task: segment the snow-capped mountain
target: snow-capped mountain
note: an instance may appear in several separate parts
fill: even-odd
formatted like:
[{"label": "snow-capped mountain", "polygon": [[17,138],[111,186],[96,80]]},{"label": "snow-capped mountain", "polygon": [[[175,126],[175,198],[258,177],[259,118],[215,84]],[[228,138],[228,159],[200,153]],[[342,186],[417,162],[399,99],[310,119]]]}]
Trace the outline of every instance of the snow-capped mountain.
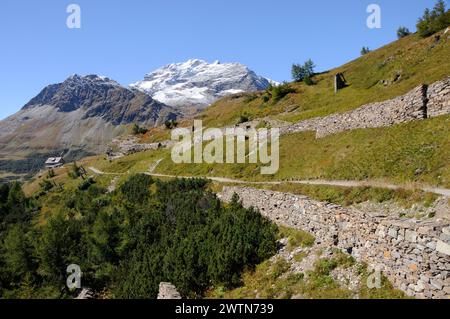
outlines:
[{"label": "snow-capped mountain", "polygon": [[140,90],[150,95],[154,99],[167,105],[181,109],[192,108],[202,109],[219,99],[225,96],[242,92],[247,92],[266,89],[272,81],[258,75],[240,63],[226,63],[222,64],[218,61],[211,63],[201,60],[193,59],[182,63],[176,63],[165,66],[146,75],[144,80],[131,84],[130,87]]}]

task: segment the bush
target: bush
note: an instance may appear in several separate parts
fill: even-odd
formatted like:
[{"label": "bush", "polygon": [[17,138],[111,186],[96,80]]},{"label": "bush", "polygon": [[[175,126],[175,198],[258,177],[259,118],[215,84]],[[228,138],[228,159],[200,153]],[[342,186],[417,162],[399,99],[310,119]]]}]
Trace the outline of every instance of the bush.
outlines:
[{"label": "bush", "polygon": [[272,90],[271,91],[273,102],[276,103],[286,96],[287,95],[291,93],[295,93],[296,91],[295,89],[291,87],[288,83],[284,82],[283,84],[277,86],[273,86]]},{"label": "bush", "polygon": [[145,128],[143,128],[136,124],[134,124],[132,128],[132,132],[134,135],[143,134],[147,133],[149,131]]},{"label": "bush", "polygon": [[249,118],[245,115],[240,115],[239,119],[237,124],[240,124],[245,123],[249,121]]},{"label": "bush", "polygon": [[83,166],[78,166],[76,162],[74,162],[71,170],[68,174],[72,179],[76,179],[81,176],[83,179],[86,172]]},{"label": "bush", "polygon": [[411,34],[411,33],[408,28],[401,26],[397,31],[397,35],[398,39],[404,38],[405,37]]},{"label": "bush", "polygon": [[149,176],[144,174],[132,175],[120,188],[120,191],[128,201],[134,201],[143,202],[147,201],[150,194],[149,191],[149,187],[154,183],[153,179]]},{"label": "bush", "polygon": [[258,96],[255,94],[251,94],[247,95],[244,99],[244,103],[248,103],[247,104],[255,100],[255,98],[256,100]]},{"label": "bush", "polygon": [[53,169],[49,169],[48,173],[47,174],[47,178],[51,179],[52,178],[56,176],[56,175]]},{"label": "bush", "polygon": [[43,180],[43,181],[39,183],[40,187],[43,192],[47,192],[51,190],[54,186],[54,184],[48,180],[47,179]]},{"label": "bush", "polygon": [[89,189],[89,187],[95,183],[94,179],[91,177],[89,177],[89,178],[83,181],[78,185],[78,189],[82,191]]},{"label": "bush", "polygon": [[314,85],[314,83],[311,77],[312,76],[306,75],[303,81],[305,84],[309,86]]},{"label": "bush", "polygon": [[172,119],[170,120],[165,121],[165,127],[168,129],[173,129],[177,127],[178,125],[177,121]]},{"label": "bush", "polygon": [[271,279],[276,279],[288,271],[291,265],[289,263],[286,259],[282,257],[278,257],[277,259],[272,266],[270,276],[273,278]]},{"label": "bush", "polygon": [[338,266],[338,262],[334,259],[320,259],[314,263],[314,270],[316,274],[323,276],[330,275],[328,274]]},{"label": "bush", "polygon": [[417,25],[416,25],[419,36],[424,38],[429,36],[445,28],[450,25],[450,11],[446,11],[446,6],[444,1],[439,0],[436,4],[432,10],[426,9],[423,16],[419,19]]}]

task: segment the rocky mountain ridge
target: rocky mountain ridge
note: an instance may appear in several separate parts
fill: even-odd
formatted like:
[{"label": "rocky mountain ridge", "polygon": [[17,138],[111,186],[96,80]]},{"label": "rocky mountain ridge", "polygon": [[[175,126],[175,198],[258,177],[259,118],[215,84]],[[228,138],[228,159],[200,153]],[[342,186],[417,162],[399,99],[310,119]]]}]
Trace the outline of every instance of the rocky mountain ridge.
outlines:
[{"label": "rocky mountain ridge", "polygon": [[73,75],[61,83],[53,84],[46,87],[34,98],[29,101],[20,111],[0,122],[0,153],[9,154],[19,151],[34,150],[38,151],[67,148],[78,148],[93,152],[100,152],[110,140],[124,132],[128,124],[135,123],[143,126],[150,127],[163,123],[166,119],[175,118],[180,114],[172,108],[154,100],[148,95],[137,90],[124,87],[109,78],[93,75],[82,76],[78,75]]}]

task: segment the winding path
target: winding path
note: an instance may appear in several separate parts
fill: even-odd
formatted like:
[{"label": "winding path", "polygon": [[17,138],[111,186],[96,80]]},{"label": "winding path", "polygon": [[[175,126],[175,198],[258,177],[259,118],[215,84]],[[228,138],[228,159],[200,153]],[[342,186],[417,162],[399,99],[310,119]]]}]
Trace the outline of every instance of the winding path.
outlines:
[{"label": "winding path", "polygon": [[[180,176],[164,174],[160,174],[151,172],[143,172],[144,174],[155,177],[178,178],[202,178],[221,183],[248,184],[246,185],[274,185],[291,184],[314,185],[322,185],[348,187],[372,187],[390,189],[394,190],[401,189],[405,189],[412,190],[419,189],[425,192],[433,193],[439,195],[450,198],[450,189],[427,186],[417,186],[417,187],[405,185],[398,185],[377,181],[372,181],[368,180],[364,181],[336,180],[303,180],[281,181],[260,181],[262,182],[240,180],[222,177],[208,176]],[[89,167],[90,170],[99,175],[124,175],[124,173],[105,173],[93,167]]]},{"label": "winding path", "polygon": [[94,173],[98,175],[126,175],[123,173],[112,173],[104,172],[95,168],[96,167],[88,167],[88,169],[92,171]]}]

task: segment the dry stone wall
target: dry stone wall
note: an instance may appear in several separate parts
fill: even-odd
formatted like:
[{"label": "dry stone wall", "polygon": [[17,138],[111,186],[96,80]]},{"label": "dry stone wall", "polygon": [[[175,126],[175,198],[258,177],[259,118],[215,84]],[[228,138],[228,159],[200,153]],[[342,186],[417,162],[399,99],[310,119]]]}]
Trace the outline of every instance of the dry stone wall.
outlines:
[{"label": "dry stone wall", "polygon": [[428,117],[434,117],[447,114],[450,114],[450,77],[443,81],[437,82],[433,84],[428,87],[428,92],[427,96],[428,100],[427,107],[427,113]]},{"label": "dry stone wall", "polygon": [[373,128],[390,126],[396,124],[433,117],[446,114],[450,114],[450,77],[442,81],[437,82],[429,86],[425,85],[421,85],[404,95],[387,101],[368,104],[361,107],[355,110],[340,114],[334,114],[325,117],[306,120],[282,128],[280,132],[286,134],[306,131],[316,131],[316,137],[320,138],[328,135],[350,130],[365,128]]},{"label": "dry stone wall", "polygon": [[238,194],[245,207],[253,206],[259,209],[262,214],[278,224],[307,231],[315,236],[317,244],[324,244],[337,247],[351,254],[359,261],[365,262],[373,268],[381,270],[388,277],[395,287],[404,291],[409,295],[421,298],[450,298],[450,224],[446,221],[422,221],[392,218],[366,213],[337,205],[315,201],[305,196],[249,188],[231,187],[225,187],[219,196],[225,201],[229,201],[234,193]]}]

